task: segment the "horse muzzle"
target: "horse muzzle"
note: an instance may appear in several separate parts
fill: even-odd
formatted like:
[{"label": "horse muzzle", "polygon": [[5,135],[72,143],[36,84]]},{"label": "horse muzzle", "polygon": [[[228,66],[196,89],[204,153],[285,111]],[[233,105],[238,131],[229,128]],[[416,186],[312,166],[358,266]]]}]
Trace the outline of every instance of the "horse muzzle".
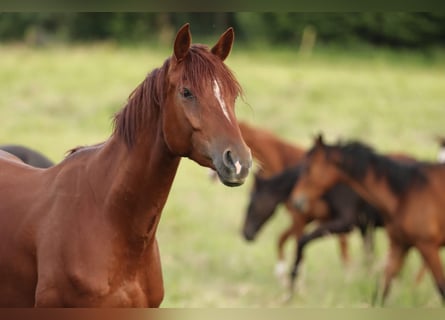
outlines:
[{"label": "horse muzzle", "polygon": [[243,228],[242,234],[245,240],[249,242],[251,242],[255,240],[256,233],[254,229],[251,226],[250,228],[246,226],[246,227]]},{"label": "horse muzzle", "polygon": [[233,187],[234,186],[239,186],[243,184],[249,172],[252,165],[252,160],[250,150],[245,159],[240,159],[237,154],[233,152],[229,149],[226,149],[223,153],[221,157],[214,161],[214,165],[219,178],[223,184]]}]

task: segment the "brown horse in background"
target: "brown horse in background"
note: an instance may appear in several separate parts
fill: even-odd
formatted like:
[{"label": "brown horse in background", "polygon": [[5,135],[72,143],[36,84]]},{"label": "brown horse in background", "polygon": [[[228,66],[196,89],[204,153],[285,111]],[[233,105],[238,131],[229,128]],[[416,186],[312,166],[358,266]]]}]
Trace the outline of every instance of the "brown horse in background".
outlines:
[{"label": "brown horse in background", "polygon": [[201,165],[215,169],[221,181],[228,186],[237,186],[244,182],[251,165],[251,154],[241,136],[234,112],[235,101],[242,89],[231,72],[223,62],[231,50],[234,37],[232,28],[228,29],[212,49],[200,44],[191,45],[191,37],[188,23],[177,32],[172,57],[168,58],[161,67],[153,70],[132,93],[126,105],[115,117],[113,134],[104,142],[94,146],[77,148],[60,163],[48,169],[37,169],[6,158],[0,160],[0,306],[21,307],[72,307],[76,306],[91,307],[158,307],[162,301],[164,293],[160,260],[156,236],[157,226],[181,158],[186,156]]},{"label": "brown horse in background", "polygon": [[[306,152],[304,149],[285,141],[269,131],[250,125],[244,122],[240,121],[239,126],[244,140],[251,150],[253,157],[259,164],[259,169],[255,175],[260,178],[266,179],[280,173],[286,169],[293,167],[302,160]],[[321,201],[315,206],[313,211],[315,216],[306,215],[302,214],[296,210],[291,201],[286,201],[285,206],[292,219],[291,225],[282,232],[278,240],[277,248],[278,254],[278,261],[275,269],[276,275],[280,278],[285,280],[286,272],[284,253],[284,246],[287,240],[293,235],[297,243],[303,234],[305,226],[315,218],[320,218],[327,215],[325,208],[325,204]],[[340,234],[339,239],[342,260],[345,264],[349,261],[349,257],[347,247],[346,235]]]},{"label": "brown horse in background", "polygon": [[244,140],[251,149],[253,157],[258,164],[259,168],[256,174],[263,178],[268,178],[288,168],[292,167],[302,159],[306,151],[302,148],[286,141],[280,138],[274,134],[266,130],[246,124],[246,122],[240,121],[239,126]]},{"label": "brown horse in background", "polygon": [[[444,272],[439,254],[440,247],[445,245],[445,164],[415,162],[410,164],[398,162],[377,153],[366,145],[356,142],[332,145],[325,145],[320,135],[304,160],[305,168],[293,192],[295,204],[300,209],[309,204],[311,200],[318,197],[335,184],[339,182],[347,183],[357,192],[380,210],[385,222],[385,226],[389,240],[389,254],[384,276],[383,290],[381,294],[381,303],[384,303],[389,292],[392,279],[397,275],[403,265],[404,259],[410,248],[415,247],[420,253],[426,266],[430,269],[443,302],[445,302],[445,281]],[[379,296],[379,288],[377,288],[374,300]]]}]

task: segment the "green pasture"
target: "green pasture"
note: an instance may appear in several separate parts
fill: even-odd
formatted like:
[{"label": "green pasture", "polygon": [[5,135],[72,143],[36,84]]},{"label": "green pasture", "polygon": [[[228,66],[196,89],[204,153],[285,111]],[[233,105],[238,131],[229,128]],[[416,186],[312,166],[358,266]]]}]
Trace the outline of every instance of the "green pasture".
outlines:
[{"label": "green pasture", "polygon": [[[244,98],[237,102],[238,118],[271,131],[291,142],[308,147],[314,134],[324,131],[327,141],[355,138],[370,143],[380,152],[402,151],[427,160],[434,160],[438,149],[434,137],[439,134],[445,135],[445,52],[432,51],[427,54],[364,50],[353,52],[330,49],[316,51],[310,56],[301,54],[295,49],[263,49],[243,48],[235,46],[227,62],[244,88]],[[385,259],[387,243],[384,232],[378,230],[376,256],[373,264],[365,264],[360,237],[354,231],[349,238],[351,264],[345,269],[340,260],[338,243],[334,237],[316,241],[307,248],[302,275],[298,283],[296,297],[285,305],[282,300],[285,292],[272,273],[276,259],[275,245],[278,234],[291,220],[282,207],[253,243],[245,243],[240,232],[249,194],[251,178],[241,187],[229,188],[209,179],[208,170],[185,158],[181,163],[158,229],[165,285],[164,307],[367,307]],[[123,106],[128,96],[152,68],[160,66],[170,53],[170,48],[148,47],[121,48],[111,44],[86,46],[67,46],[32,49],[18,45],[0,46],[0,144],[17,143],[35,148],[55,161],[60,161],[67,150],[79,145],[93,144],[107,139],[111,132],[113,114]],[[418,286],[413,281],[420,264],[418,254],[411,251],[402,273],[395,282],[387,304],[394,307],[441,307],[434,285],[428,275]],[[288,243],[287,252],[289,263],[294,256],[294,243]]]}]

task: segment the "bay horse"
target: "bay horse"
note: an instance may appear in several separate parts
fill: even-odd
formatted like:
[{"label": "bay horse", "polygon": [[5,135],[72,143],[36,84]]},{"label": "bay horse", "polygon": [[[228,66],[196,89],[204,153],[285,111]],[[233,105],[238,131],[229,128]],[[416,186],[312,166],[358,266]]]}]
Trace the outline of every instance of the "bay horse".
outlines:
[{"label": "bay horse", "polygon": [[[288,142],[269,131],[247,123],[243,121],[239,121],[239,126],[244,140],[251,150],[253,157],[259,165],[259,169],[254,176],[263,179],[270,178],[286,169],[291,168],[298,164],[304,157],[306,150],[301,147]],[[282,231],[278,239],[277,246],[278,260],[275,267],[275,273],[278,278],[283,280],[286,276],[286,267],[284,251],[285,244],[288,239],[293,236],[297,244],[303,233],[305,226],[313,219],[305,215],[300,214],[294,207],[290,201],[286,201],[285,206],[291,217],[291,223],[286,229]],[[339,235],[339,240],[341,252],[341,258],[346,265],[349,258],[347,247],[347,240],[345,235]],[[244,226],[243,236],[246,240],[250,241],[254,240],[254,233],[249,234],[246,230],[249,226]],[[254,183],[252,192],[255,192],[255,183]]]},{"label": "bay horse", "polygon": [[164,295],[163,280],[156,234],[158,223],[182,156],[187,157],[201,165],[215,169],[221,181],[228,186],[237,186],[244,183],[252,162],[250,151],[242,138],[234,112],[235,99],[242,93],[241,87],[224,61],[231,51],[234,35],[232,27],[225,31],[211,49],[201,44],[191,44],[190,24],[185,24],[176,35],[172,56],[166,59],[162,66],[151,71],[131,94],[125,106],[115,115],[113,133],[105,142],[92,146],[75,148],[62,162],[48,169],[36,169],[15,161],[0,158],[0,306],[23,307],[159,307]]},{"label": "bay horse", "polygon": [[389,253],[383,280],[383,289],[377,288],[373,303],[379,299],[383,306],[389,293],[392,279],[398,274],[402,266],[406,255],[410,248],[414,247],[420,252],[425,264],[431,272],[443,302],[445,302],[445,281],[444,272],[438,251],[445,243],[445,164],[420,162],[408,163],[397,162],[386,156],[379,154],[367,145],[358,142],[340,143],[333,145],[328,145],[324,143],[322,136],[318,136],[304,161],[304,168],[299,181],[292,193],[296,207],[302,208],[322,194],[333,185],[341,181],[347,184],[363,197],[379,209],[384,219],[386,232],[389,240]]},{"label": "bay horse", "polygon": [[[295,282],[298,268],[302,260],[304,249],[311,241],[329,234],[347,234],[357,226],[362,237],[367,259],[369,259],[374,247],[373,234],[375,227],[383,227],[383,220],[379,212],[343,182],[335,185],[324,194],[309,208],[305,208],[305,212],[301,210],[296,211],[310,221],[318,221],[319,225],[309,232],[301,234],[296,247],[296,255],[292,273],[289,279],[289,300],[293,295]],[[270,178],[262,178],[255,174],[250,200],[244,221],[243,233],[246,240],[253,240],[262,227],[273,215],[279,205],[291,201],[291,193],[294,187],[298,182],[303,166],[300,164],[285,170]]]},{"label": "bay horse", "polygon": [[46,168],[50,167],[55,164],[45,156],[39,152],[28,147],[20,145],[0,145],[0,149],[10,153],[17,157],[25,163],[38,168]]}]

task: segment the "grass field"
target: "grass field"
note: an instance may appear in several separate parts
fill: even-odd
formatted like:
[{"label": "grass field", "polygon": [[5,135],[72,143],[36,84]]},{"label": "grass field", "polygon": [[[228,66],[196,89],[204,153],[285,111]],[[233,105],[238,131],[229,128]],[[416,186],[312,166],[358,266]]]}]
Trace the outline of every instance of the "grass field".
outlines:
[{"label": "grass field", "polygon": [[[434,160],[438,149],[433,137],[437,134],[445,134],[445,52],[436,51],[429,54],[394,53],[385,51],[344,52],[337,50],[316,51],[312,56],[300,56],[296,50],[289,49],[257,51],[235,47],[227,62],[245,89],[245,98],[237,103],[238,118],[267,129],[296,144],[309,147],[313,133],[323,131],[328,141],[344,138],[356,138],[372,144],[378,151],[404,151],[423,159]],[[208,179],[208,170],[185,158],[181,163],[158,229],[166,293],[162,307],[365,307],[369,305],[371,295],[386,254],[386,239],[383,231],[378,231],[376,259],[372,266],[364,264],[360,238],[352,232],[349,243],[353,260],[348,269],[343,268],[339,258],[337,241],[333,238],[319,240],[308,247],[296,297],[288,304],[282,304],[283,290],[272,274],[276,256],[275,245],[277,235],[290,221],[282,207],[253,244],[244,243],[240,233],[244,212],[248,198],[251,179],[239,188],[229,188]],[[123,106],[129,94],[152,68],[159,66],[170,53],[170,49],[145,47],[120,48],[110,44],[91,46],[57,47],[34,49],[18,46],[0,46],[0,144],[17,143],[33,147],[56,161],[60,161],[67,150],[78,145],[93,144],[107,139],[111,132],[111,120],[114,113]],[[417,253],[411,251],[401,275],[395,282],[388,302],[388,306],[440,307],[440,301],[429,276],[419,286],[414,286],[414,276],[420,265]],[[288,259],[292,260],[294,247],[290,242],[287,247]]]}]

